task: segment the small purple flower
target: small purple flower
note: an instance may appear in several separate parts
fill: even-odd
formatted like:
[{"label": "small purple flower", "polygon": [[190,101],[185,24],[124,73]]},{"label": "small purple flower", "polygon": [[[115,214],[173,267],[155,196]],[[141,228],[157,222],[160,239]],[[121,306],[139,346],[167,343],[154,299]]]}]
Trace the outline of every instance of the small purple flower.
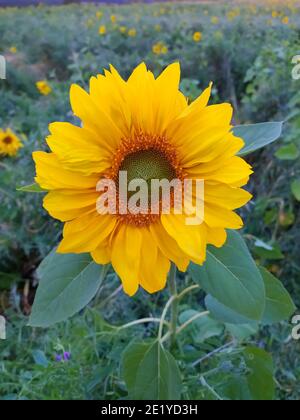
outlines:
[{"label": "small purple flower", "polygon": [[62,360],[62,356],[58,354],[56,354],[55,357],[56,362],[61,362]]},{"label": "small purple flower", "polygon": [[71,353],[69,352],[65,352],[64,351],[63,356],[64,361],[69,361],[71,357]]}]

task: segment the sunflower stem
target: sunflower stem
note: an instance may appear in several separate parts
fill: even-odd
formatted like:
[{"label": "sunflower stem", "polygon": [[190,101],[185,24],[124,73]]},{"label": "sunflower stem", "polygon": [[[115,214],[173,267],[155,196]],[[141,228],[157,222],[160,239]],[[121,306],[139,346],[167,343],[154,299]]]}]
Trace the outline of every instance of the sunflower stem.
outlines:
[{"label": "sunflower stem", "polygon": [[171,305],[171,320],[170,324],[171,344],[171,348],[175,347],[176,341],[177,320],[178,316],[178,297],[176,279],[177,270],[175,265],[176,264],[172,263],[169,275],[169,285],[170,293],[173,298]]}]

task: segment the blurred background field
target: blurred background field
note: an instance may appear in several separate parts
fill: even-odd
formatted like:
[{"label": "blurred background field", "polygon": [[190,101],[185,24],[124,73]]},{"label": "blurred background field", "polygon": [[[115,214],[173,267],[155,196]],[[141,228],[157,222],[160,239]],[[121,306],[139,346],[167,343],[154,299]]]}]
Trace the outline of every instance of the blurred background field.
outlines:
[{"label": "blurred background field", "polygon": [[[17,157],[0,158],[0,312],[8,318],[8,340],[0,343],[0,398],[8,399],[57,398],[115,399],[127,397],[124,385],[115,375],[119,368],[119,349],[124,347],[130,339],[127,334],[116,337],[110,333],[109,323],[119,325],[141,316],[154,315],[154,303],[166,301],[166,292],[151,296],[141,292],[133,299],[128,299],[118,287],[119,283],[113,274],[104,286],[102,298],[94,302],[91,307],[68,322],[46,331],[29,329],[26,324],[37,284],[36,269],[42,259],[60,239],[61,225],[49,218],[42,208],[42,196],[16,192],[17,187],[32,183],[34,172],[31,151],[44,149],[48,123],[55,121],[75,121],[70,109],[68,94],[71,83],[78,83],[87,89],[90,76],[100,72],[111,63],[126,77],[139,62],[144,61],[157,75],[169,62],[180,61],[182,70],[182,91],[192,100],[210,83],[214,82],[212,102],[229,101],[234,105],[234,123],[286,120],[284,133],[279,143],[251,156],[249,161],[256,169],[249,186],[255,197],[243,212],[248,243],[257,260],[263,263],[284,282],[298,308],[300,303],[300,158],[300,80],[292,79],[293,57],[300,54],[300,7],[295,1],[235,2],[210,1],[120,5],[88,4],[49,7],[45,5],[23,8],[0,8],[0,52],[7,60],[7,80],[0,80],[0,129],[10,128],[25,142]],[[255,342],[271,352],[275,360],[277,383],[277,398],[300,400],[300,343],[290,339],[291,326],[286,322],[274,327],[267,327],[258,334],[229,332],[215,325],[208,329],[213,332],[207,335],[200,324],[192,333],[198,335],[193,347],[187,337],[183,352],[186,358],[196,358],[234,338],[236,345]],[[224,387],[227,376],[235,370],[234,351],[230,355],[232,364],[214,379],[216,389],[225,397],[237,399],[242,396]],[[199,384],[195,387],[195,372],[186,371],[185,398],[214,398]],[[223,362],[222,356],[207,361],[206,370]],[[46,92],[40,92],[35,84],[43,80],[51,88]],[[145,337],[149,332],[149,327],[137,327],[137,334]],[[63,362],[57,360],[67,352],[72,354]],[[190,299],[201,301],[201,292]],[[189,282],[188,276],[182,276],[182,282]],[[117,290],[114,300],[108,298]]]}]

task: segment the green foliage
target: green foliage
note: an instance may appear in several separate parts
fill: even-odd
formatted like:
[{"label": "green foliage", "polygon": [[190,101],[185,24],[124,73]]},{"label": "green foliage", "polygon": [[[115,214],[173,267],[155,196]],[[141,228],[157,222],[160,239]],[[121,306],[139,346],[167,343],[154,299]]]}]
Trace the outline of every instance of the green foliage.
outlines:
[{"label": "green foliage", "polygon": [[245,145],[239,154],[243,156],[253,152],[272,143],[277,140],[280,136],[282,131],[282,122],[269,122],[267,123],[263,123],[248,125],[238,126],[234,127],[233,131],[236,136],[241,137],[245,141]]},{"label": "green foliage", "polygon": [[94,263],[89,254],[82,254],[78,255],[72,254],[57,254],[54,249],[47,258],[44,259],[37,273],[40,281],[34,304],[29,322],[30,326],[41,327],[47,327],[57,322],[63,321],[85,307],[95,295],[99,288],[103,280],[103,276],[104,268]]},{"label": "green foliage", "polygon": [[209,248],[206,262],[203,266],[191,265],[189,270],[195,282],[199,282],[205,291],[210,294],[223,304],[241,315],[254,320],[260,320],[264,310],[265,304],[265,291],[262,278],[241,236],[236,232],[232,231],[228,231],[228,238],[227,243],[223,247],[219,249],[212,247]]},{"label": "green foliage", "polygon": [[300,180],[294,180],[291,185],[291,189],[293,194],[297,201],[300,201]]},{"label": "green foliage", "polygon": [[247,347],[244,352],[246,364],[247,367],[250,371],[247,377],[247,383],[253,400],[271,400],[274,398],[275,386],[274,377],[273,379],[274,371],[272,357],[263,350],[258,348],[251,347]]},{"label": "green foliage", "polygon": [[176,362],[171,353],[164,349],[158,341],[147,343],[134,343],[129,345],[125,350],[123,354],[122,367],[122,375],[126,383],[131,398],[138,400],[177,400],[181,398],[181,376]]},{"label": "green foliage", "polygon": [[278,322],[289,319],[292,315],[295,312],[296,308],[290,296],[280,281],[276,278],[264,268],[260,268],[260,272],[263,278],[265,286],[266,292],[266,305],[264,313],[262,322],[265,324],[270,324]]}]

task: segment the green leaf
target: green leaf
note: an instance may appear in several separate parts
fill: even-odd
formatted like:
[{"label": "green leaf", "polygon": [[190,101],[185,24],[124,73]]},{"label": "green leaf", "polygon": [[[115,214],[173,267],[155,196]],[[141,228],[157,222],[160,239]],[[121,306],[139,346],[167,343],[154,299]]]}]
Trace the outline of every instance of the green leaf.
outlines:
[{"label": "green leaf", "polygon": [[124,351],[121,363],[121,375],[125,382],[130,396],[134,395],[135,391],[135,387],[138,369],[140,364],[142,361],[145,354],[149,348],[150,344],[145,342],[135,342],[129,344]]},{"label": "green leaf", "polygon": [[292,144],[285,145],[279,148],[275,154],[276,157],[281,160],[296,160],[299,156],[299,151],[297,147],[294,143],[290,143]]},{"label": "green leaf", "polygon": [[244,351],[245,362],[247,367],[250,371],[246,378],[251,395],[253,400],[273,400],[275,391],[274,370],[273,362],[271,355],[266,352],[262,349],[254,347],[247,347]]},{"label": "green leaf", "polygon": [[124,351],[121,363],[122,376],[124,379],[129,392],[130,398],[138,400],[176,400],[180,399],[182,386],[180,373],[176,362],[172,355],[166,350],[162,346],[158,341],[147,343],[143,342],[130,344]]},{"label": "green leaf", "polygon": [[38,184],[35,183],[33,184],[17,188],[17,191],[23,192],[36,193],[46,193],[47,191],[41,188]]},{"label": "green leaf", "polygon": [[207,259],[203,266],[191,264],[189,270],[194,280],[199,283],[206,292],[210,294],[222,304],[243,316],[255,320],[260,320],[263,314],[265,306],[265,289],[263,280],[259,271],[249,252],[248,248],[239,233],[229,230],[226,244],[220,249],[210,246],[207,251]]},{"label": "green leaf", "polygon": [[247,380],[243,377],[236,375],[232,374],[221,386],[220,390],[222,395],[224,395],[228,400],[232,400],[241,401],[241,400],[248,401],[252,399],[251,396],[248,385]]},{"label": "green leaf", "polygon": [[[190,333],[194,342],[199,344],[203,342],[212,337],[221,335],[224,329],[224,327],[218,322],[212,318],[208,315],[207,315],[193,321],[185,330]],[[179,320],[180,324],[183,324],[190,319],[195,315],[203,310],[200,307],[198,311],[191,309],[186,310],[179,315]]]},{"label": "green leaf", "polygon": [[236,339],[240,341],[243,341],[249,337],[255,335],[257,332],[259,328],[259,324],[257,323],[250,323],[246,324],[242,324],[238,325],[234,324],[226,324],[226,328],[229,333]]},{"label": "green leaf", "polygon": [[[261,267],[260,272],[264,281],[266,294],[265,310],[262,319],[262,324],[273,324],[290,318],[295,311],[296,308],[289,294],[280,281],[265,269]],[[235,328],[234,325],[242,326],[253,331],[257,328],[258,324],[250,319],[240,315],[238,313],[227,307],[209,295],[205,298],[205,303],[208,310],[213,318],[226,324],[231,333],[235,336],[234,332]]]},{"label": "green leaf", "polygon": [[253,325],[257,325],[257,322],[239,314],[221,303],[210,295],[206,295],[205,302],[208,311],[209,311],[211,316],[215,319],[220,321],[225,324],[235,324],[240,325],[244,324],[253,323]]},{"label": "green leaf", "polygon": [[257,321],[254,321],[240,315],[223,305],[215,299],[212,296],[208,295],[205,300],[206,306],[209,311],[211,316],[215,319],[217,319],[225,324],[226,328],[230,333],[234,337],[239,340],[243,340],[249,336],[256,333],[259,325]]},{"label": "green leaf", "polygon": [[57,254],[54,249],[44,260],[41,264],[38,270],[38,276],[40,280],[33,307],[31,316],[29,321],[29,325],[35,327],[47,327],[55,323],[63,321],[72,316],[86,306],[95,295],[99,288],[102,281],[102,273],[103,267],[94,263],[88,254],[82,254],[78,255],[72,254]]},{"label": "green leaf", "polygon": [[300,180],[294,180],[291,185],[291,190],[293,194],[297,201],[300,201]]},{"label": "green leaf", "polygon": [[245,143],[244,147],[239,153],[240,156],[244,156],[257,150],[277,140],[281,135],[282,130],[283,122],[265,122],[267,123],[262,123],[246,125],[237,126],[233,128],[234,135],[243,139]]},{"label": "green leaf", "polygon": [[49,362],[44,352],[40,350],[37,349],[32,351],[32,355],[35,363],[40,366],[45,367],[47,367],[49,364]]},{"label": "green leaf", "polygon": [[260,270],[262,276],[264,280],[266,291],[266,305],[265,312],[263,318],[263,324],[270,324],[278,322],[289,319],[292,315],[295,312],[296,308],[289,294],[280,281],[264,268],[261,267]]}]

